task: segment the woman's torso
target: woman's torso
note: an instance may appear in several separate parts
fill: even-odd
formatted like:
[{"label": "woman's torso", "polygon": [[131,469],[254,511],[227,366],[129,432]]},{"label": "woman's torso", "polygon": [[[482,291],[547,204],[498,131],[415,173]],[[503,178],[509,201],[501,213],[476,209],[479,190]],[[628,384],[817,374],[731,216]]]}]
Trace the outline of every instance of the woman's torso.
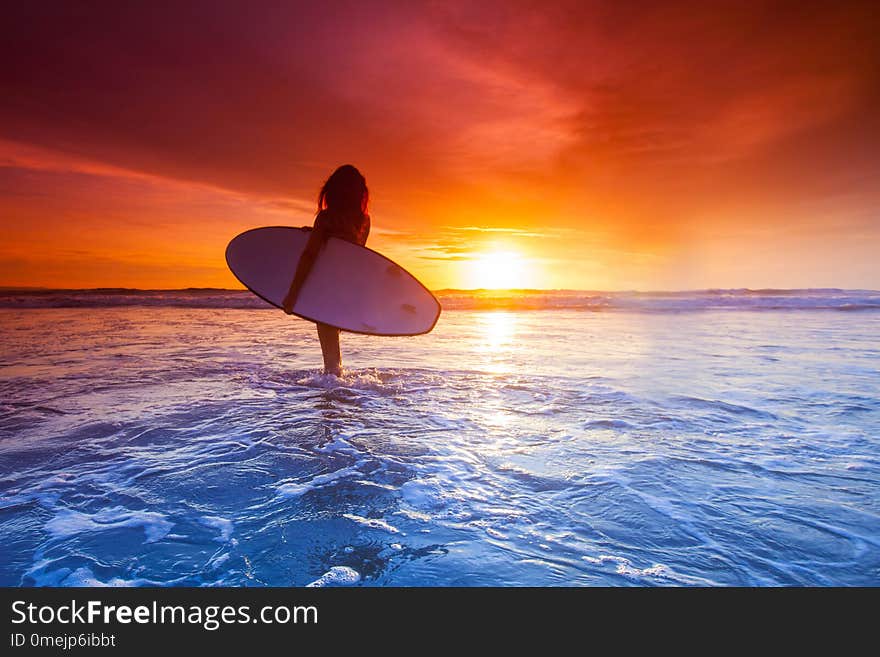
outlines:
[{"label": "woman's torso", "polygon": [[315,219],[314,227],[322,229],[328,237],[335,237],[361,245],[366,243],[370,228],[370,219],[368,215],[359,214],[342,214],[333,212],[329,210],[322,210]]}]

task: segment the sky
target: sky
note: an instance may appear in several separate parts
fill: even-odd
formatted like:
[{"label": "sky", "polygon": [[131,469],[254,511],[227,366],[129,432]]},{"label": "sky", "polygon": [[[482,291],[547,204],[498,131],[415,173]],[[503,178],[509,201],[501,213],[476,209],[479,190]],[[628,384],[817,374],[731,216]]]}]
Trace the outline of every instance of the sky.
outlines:
[{"label": "sky", "polygon": [[260,225],[310,225],[319,188],[334,167],[349,162],[362,169],[371,191],[371,247],[393,258],[434,289],[493,287],[596,289],[794,288],[819,287],[880,288],[880,47],[872,3],[842,2],[486,2],[174,2],[6,3],[0,25],[0,285],[63,287],[240,287],[224,263],[224,246],[239,232]]}]

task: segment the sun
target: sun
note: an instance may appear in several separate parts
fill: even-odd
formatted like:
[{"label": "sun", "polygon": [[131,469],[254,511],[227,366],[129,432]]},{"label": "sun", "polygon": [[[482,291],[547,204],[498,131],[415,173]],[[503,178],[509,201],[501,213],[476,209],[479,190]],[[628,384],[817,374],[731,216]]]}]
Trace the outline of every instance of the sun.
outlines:
[{"label": "sun", "polygon": [[518,252],[506,250],[494,250],[476,255],[470,262],[468,276],[470,286],[474,288],[493,289],[509,289],[526,287],[527,262]]}]

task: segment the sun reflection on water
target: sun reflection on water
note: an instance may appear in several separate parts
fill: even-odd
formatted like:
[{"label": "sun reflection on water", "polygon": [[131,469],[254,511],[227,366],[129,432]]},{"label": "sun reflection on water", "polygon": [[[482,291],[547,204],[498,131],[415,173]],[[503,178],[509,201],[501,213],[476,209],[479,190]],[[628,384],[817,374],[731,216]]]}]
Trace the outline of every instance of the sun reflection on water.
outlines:
[{"label": "sun reflection on water", "polygon": [[493,311],[482,314],[479,320],[484,340],[481,351],[498,352],[509,350],[514,342],[516,323],[516,318],[513,313],[502,311]]},{"label": "sun reflection on water", "polygon": [[476,342],[473,350],[482,357],[481,367],[486,371],[497,374],[505,374],[511,371],[512,361],[511,357],[516,349],[517,335],[517,318],[514,313],[502,311],[492,311],[479,314],[477,319]]}]

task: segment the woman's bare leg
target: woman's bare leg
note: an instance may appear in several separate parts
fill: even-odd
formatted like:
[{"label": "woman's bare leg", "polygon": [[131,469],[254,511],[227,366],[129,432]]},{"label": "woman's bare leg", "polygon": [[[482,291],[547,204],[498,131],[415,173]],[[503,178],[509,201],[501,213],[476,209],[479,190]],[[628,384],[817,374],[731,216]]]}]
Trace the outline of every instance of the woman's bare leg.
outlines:
[{"label": "woman's bare leg", "polygon": [[342,362],[339,338],[340,330],[322,323],[317,323],[317,330],[322,350],[325,374],[333,374],[340,377],[342,373]]}]

